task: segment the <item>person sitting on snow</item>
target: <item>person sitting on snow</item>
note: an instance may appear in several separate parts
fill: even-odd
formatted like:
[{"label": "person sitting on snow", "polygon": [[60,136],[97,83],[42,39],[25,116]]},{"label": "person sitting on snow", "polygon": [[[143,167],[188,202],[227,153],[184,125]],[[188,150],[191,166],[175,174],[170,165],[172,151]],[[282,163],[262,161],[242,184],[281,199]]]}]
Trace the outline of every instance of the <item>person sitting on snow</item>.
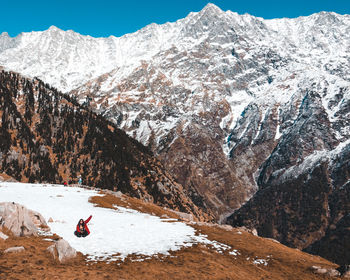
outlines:
[{"label": "person sitting on snow", "polygon": [[92,216],[91,214],[90,217],[86,220],[80,219],[77,225],[76,230],[74,233],[77,237],[85,237],[89,235],[90,233],[89,229],[87,225],[87,223],[91,220]]}]

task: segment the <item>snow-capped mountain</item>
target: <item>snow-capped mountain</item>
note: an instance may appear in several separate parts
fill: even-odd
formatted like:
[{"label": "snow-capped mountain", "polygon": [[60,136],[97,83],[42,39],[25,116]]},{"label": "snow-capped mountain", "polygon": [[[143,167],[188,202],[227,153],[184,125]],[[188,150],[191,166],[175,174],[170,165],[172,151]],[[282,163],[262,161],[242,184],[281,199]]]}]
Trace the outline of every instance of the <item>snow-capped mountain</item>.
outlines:
[{"label": "snow-capped mountain", "polygon": [[[329,13],[321,13],[295,19],[285,19],[265,20],[247,15],[239,15],[229,11],[225,13],[211,3],[202,10],[174,23],[159,26],[151,25],[138,32],[142,34],[147,31],[153,44],[155,38],[165,38],[156,34],[172,34],[171,38],[159,44],[161,49],[150,59],[143,59],[129,74],[122,68],[117,68],[88,82],[72,92],[82,100],[88,95],[94,99],[93,106],[137,139],[154,150],[182,184],[190,188],[196,188],[205,195],[209,204],[220,214],[238,207],[258,189],[253,176],[265,159],[269,156],[288,126],[298,114],[298,109],[307,91],[315,89],[323,92],[321,102],[336,128],[334,132],[339,140],[348,138],[347,115],[337,113],[343,105],[336,103],[348,95],[349,75],[349,35],[350,17]],[[340,98],[339,91],[346,95]],[[250,148],[241,150],[242,145]]]},{"label": "snow-capped mountain", "polygon": [[[274,184],[284,184],[288,177],[286,172],[303,164],[305,160],[317,152],[332,153],[350,138],[350,16],[327,12],[322,12],[305,17],[267,20],[246,14],[242,15],[229,11],[225,12],[213,4],[208,4],[202,11],[190,14],[177,22],[160,25],[152,24],[134,33],[120,37],[94,38],[69,31],[63,31],[53,27],[43,32],[24,33],[13,39],[2,33],[0,41],[0,65],[32,77],[36,76],[61,90],[76,95],[82,104],[88,95],[92,98],[91,107],[111,120],[133,137],[151,148],[180,183],[189,191],[195,190],[192,200],[202,207],[208,206],[222,219],[252,197],[261,204],[261,189],[267,189]],[[287,241],[284,226],[260,233],[268,236],[277,231],[273,236],[286,243],[297,246],[299,241]],[[302,247],[308,246],[321,238],[326,229],[322,229],[320,234],[313,234]],[[270,195],[271,205],[283,206],[287,202]],[[343,182],[349,180],[349,171],[337,174],[337,180]],[[321,226],[332,224],[329,220],[322,218]],[[241,223],[250,224],[243,213]],[[343,188],[333,183],[333,179],[329,181],[333,188]],[[247,206],[247,215],[255,212]],[[329,169],[333,170],[334,161],[330,161]],[[204,204],[196,192],[205,198]],[[313,196],[307,195],[307,203]],[[313,215],[311,210],[304,215]],[[306,168],[302,173],[311,171]]]}]

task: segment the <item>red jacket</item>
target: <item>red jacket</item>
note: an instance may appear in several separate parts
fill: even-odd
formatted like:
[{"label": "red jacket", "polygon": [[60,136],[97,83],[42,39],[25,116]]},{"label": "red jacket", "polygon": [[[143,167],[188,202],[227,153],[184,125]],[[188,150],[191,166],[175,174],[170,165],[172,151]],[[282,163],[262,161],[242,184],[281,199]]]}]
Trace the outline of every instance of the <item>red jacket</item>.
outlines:
[{"label": "red jacket", "polygon": [[[88,229],[87,223],[91,220],[92,216],[91,214],[90,217],[86,220],[84,222],[84,226],[87,233],[90,234],[89,227]],[[77,231],[77,232],[81,233],[79,226],[79,222],[76,229]]]}]

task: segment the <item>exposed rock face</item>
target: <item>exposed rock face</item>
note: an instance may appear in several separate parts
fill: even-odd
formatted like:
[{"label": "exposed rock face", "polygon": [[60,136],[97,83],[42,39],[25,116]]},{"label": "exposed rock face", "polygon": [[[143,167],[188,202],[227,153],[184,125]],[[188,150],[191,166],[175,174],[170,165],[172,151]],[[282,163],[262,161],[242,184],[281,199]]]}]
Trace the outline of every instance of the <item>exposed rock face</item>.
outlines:
[{"label": "exposed rock face", "polygon": [[66,181],[76,180],[80,174],[84,183],[90,186],[120,191],[145,200],[180,211],[190,213],[202,220],[206,216],[195,206],[183,188],[172,177],[146,147],[129,137],[112,123],[81,106],[75,100],[63,95],[37,79],[32,80],[26,79],[17,74],[9,72],[0,72],[0,116],[2,120],[0,124],[0,171],[20,181],[62,183]]},{"label": "exposed rock face", "polygon": [[[350,249],[350,219],[349,215],[350,207],[350,186],[349,182],[350,144],[349,140],[330,151],[324,150],[311,154],[299,165],[284,169],[266,165],[260,175],[260,189],[248,202],[228,218],[227,222],[233,225],[243,225],[257,228],[259,235],[274,238],[289,246],[296,247],[311,253],[317,254],[341,264],[346,264],[350,262],[350,257],[348,253]],[[265,170],[269,170],[272,175],[265,177]],[[289,149],[301,149],[296,145],[291,145]],[[267,161],[271,164],[272,159]]]},{"label": "exposed rock face", "polygon": [[77,253],[75,249],[71,247],[67,241],[63,239],[59,239],[61,240],[55,241],[55,244],[52,245],[47,248],[48,251],[53,255],[54,259],[58,258],[59,262],[64,263],[65,263],[75,258]]},{"label": "exposed rock face", "polygon": [[45,220],[40,213],[30,210],[23,206],[12,202],[0,202],[0,226],[3,226],[10,230],[15,236],[24,236],[37,235],[39,228],[49,230]]},{"label": "exposed rock face", "polygon": [[[349,182],[349,160],[350,162],[348,125],[349,113],[348,107],[349,101],[349,88],[339,89],[324,100],[324,96],[330,91],[328,85],[315,84],[305,90],[298,93],[299,97],[291,100],[280,109],[278,125],[284,132],[279,135],[277,144],[255,173],[255,177],[259,188],[257,193],[226,221],[234,225],[243,225],[258,229],[259,235],[274,238],[289,246],[296,247],[327,258],[340,264],[349,262],[349,223],[348,214],[350,209]],[[237,156],[237,146],[241,150],[252,150],[256,145],[252,144],[248,147],[244,141],[252,141],[245,137],[237,138],[240,128],[232,137],[235,144],[231,152],[232,156]],[[248,133],[252,128],[253,122],[248,122],[251,117],[247,116],[248,126],[243,125]],[[274,124],[265,122],[263,132],[268,132]],[[240,122],[244,123],[244,116]],[[328,105],[324,106],[325,101]]]}]

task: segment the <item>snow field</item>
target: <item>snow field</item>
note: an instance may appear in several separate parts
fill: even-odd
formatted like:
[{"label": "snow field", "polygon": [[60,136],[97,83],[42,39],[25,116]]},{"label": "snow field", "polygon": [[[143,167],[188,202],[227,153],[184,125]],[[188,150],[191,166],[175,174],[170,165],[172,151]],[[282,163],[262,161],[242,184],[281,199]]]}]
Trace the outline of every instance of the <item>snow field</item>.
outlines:
[{"label": "snow field", "polygon": [[[47,222],[51,217],[54,222],[48,223],[52,232],[67,240],[71,246],[81,253],[86,254],[88,259],[93,261],[100,260],[112,261],[125,259],[130,254],[149,256],[157,254],[167,254],[170,250],[174,251],[185,247],[189,247],[196,243],[203,243],[211,246],[221,253],[232,248],[215,241],[210,241],[204,235],[195,236],[195,229],[181,222],[168,222],[157,217],[121,207],[115,210],[97,207],[88,202],[89,197],[99,195],[96,191],[75,187],[66,187],[59,185],[12,183],[2,182],[0,186],[0,202],[15,202],[23,205],[42,214]],[[73,233],[80,218],[87,219],[90,214],[94,216],[88,224],[91,234],[85,238],[77,238]]]}]

